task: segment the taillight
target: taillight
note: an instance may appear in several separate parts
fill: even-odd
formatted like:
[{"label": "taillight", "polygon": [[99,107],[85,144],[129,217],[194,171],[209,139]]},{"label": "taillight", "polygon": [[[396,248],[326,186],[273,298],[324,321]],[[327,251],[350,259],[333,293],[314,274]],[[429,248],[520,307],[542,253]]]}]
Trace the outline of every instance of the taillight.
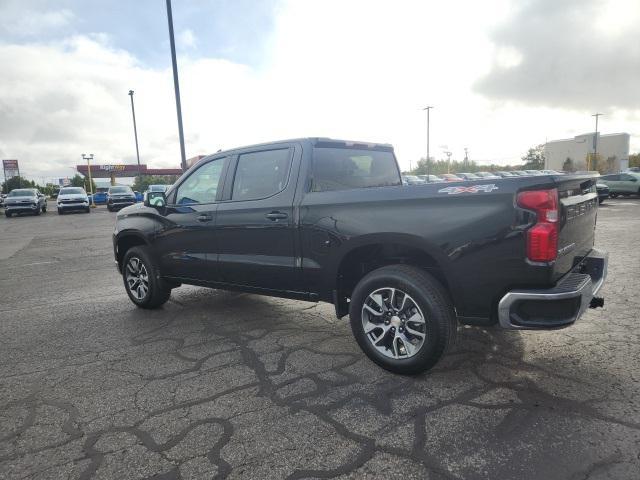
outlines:
[{"label": "taillight", "polygon": [[525,209],[534,211],[537,216],[537,223],[527,231],[527,257],[530,261],[537,262],[549,262],[557,259],[558,227],[558,193],[557,189],[551,189],[549,190],[540,190],[520,192],[517,196],[517,202],[518,206]]}]

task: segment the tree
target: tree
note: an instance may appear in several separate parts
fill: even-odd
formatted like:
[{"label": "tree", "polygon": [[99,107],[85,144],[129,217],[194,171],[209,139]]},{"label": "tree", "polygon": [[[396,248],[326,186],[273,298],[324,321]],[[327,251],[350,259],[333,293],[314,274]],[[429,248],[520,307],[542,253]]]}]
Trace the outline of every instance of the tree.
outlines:
[{"label": "tree", "polygon": [[575,166],[573,160],[569,157],[568,156],[563,164],[562,170],[566,172],[574,172],[576,171]]},{"label": "tree", "polygon": [[2,192],[7,193],[14,189],[21,188],[39,188],[34,182],[26,179],[25,177],[16,176],[6,180],[2,185]]},{"label": "tree", "polygon": [[637,154],[633,154],[629,155],[629,167],[640,167],[640,153],[635,153]]},{"label": "tree", "polygon": [[169,185],[175,182],[178,177],[174,175],[168,176],[137,176],[133,185],[132,186],[133,191],[143,192],[147,190],[149,185],[161,184],[165,185]]},{"label": "tree", "polygon": [[80,187],[84,188],[87,193],[91,191],[96,192],[96,187],[95,183],[92,178],[92,189],[89,188],[88,177],[85,177],[79,174],[75,174],[70,180],[70,185],[76,187]]},{"label": "tree", "polygon": [[544,169],[545,165],[544,149],[544,145],[540,144],[533,148],[530,148],[525,156],[521,157],[524,164],[523,169],[538,170]]}]

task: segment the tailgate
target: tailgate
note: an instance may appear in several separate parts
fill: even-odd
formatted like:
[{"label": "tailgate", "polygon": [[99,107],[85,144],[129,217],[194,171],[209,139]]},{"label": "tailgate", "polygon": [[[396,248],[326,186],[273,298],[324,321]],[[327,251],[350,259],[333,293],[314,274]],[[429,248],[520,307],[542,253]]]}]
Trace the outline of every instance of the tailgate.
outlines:
[{"label": "tailgate", "polygon": [[594,246],[595,236],[595,228],[598,206],[598,198],[596,190],[596,176],[574,175],[567,175],[554,177],[558,190],[560,204],[559,219],[558,256],[553,269],[553,277],[554,281],[566,273],[589,253]]}]

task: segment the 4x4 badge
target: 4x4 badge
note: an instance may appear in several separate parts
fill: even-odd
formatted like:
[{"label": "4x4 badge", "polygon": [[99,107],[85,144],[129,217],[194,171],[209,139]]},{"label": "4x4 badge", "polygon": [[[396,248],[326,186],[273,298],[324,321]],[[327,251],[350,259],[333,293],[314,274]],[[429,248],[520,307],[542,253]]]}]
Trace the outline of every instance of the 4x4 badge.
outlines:
[{"label": "4x4 badge", "polygon": [[440,189],[438,193],[456,194],[465,193],[475,193],[482,192],[489,193],[494,190],[496,190],[499,188],[494,184],[489,184],[485,185],[459,186],[452,186]]}]

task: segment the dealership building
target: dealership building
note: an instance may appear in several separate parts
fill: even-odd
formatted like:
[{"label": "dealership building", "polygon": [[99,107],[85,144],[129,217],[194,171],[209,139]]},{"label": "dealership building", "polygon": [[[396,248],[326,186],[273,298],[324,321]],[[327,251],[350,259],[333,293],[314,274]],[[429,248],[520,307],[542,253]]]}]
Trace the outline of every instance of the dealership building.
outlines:
[{"label": "dealership building", "polygon": [[[550,141],[545,144],[545,168],[562,171],[566,165],[571,164],[574,170],[596,169],[593,161],[594,143],[596,139],[596,133],[587,133],[568,139]],[[630,137],[628,133],[598,134],[597,133],[597,154],[600,160],[606,162],[607,168],[611,173],[622,171],[628,168],[629,160]]]}]

